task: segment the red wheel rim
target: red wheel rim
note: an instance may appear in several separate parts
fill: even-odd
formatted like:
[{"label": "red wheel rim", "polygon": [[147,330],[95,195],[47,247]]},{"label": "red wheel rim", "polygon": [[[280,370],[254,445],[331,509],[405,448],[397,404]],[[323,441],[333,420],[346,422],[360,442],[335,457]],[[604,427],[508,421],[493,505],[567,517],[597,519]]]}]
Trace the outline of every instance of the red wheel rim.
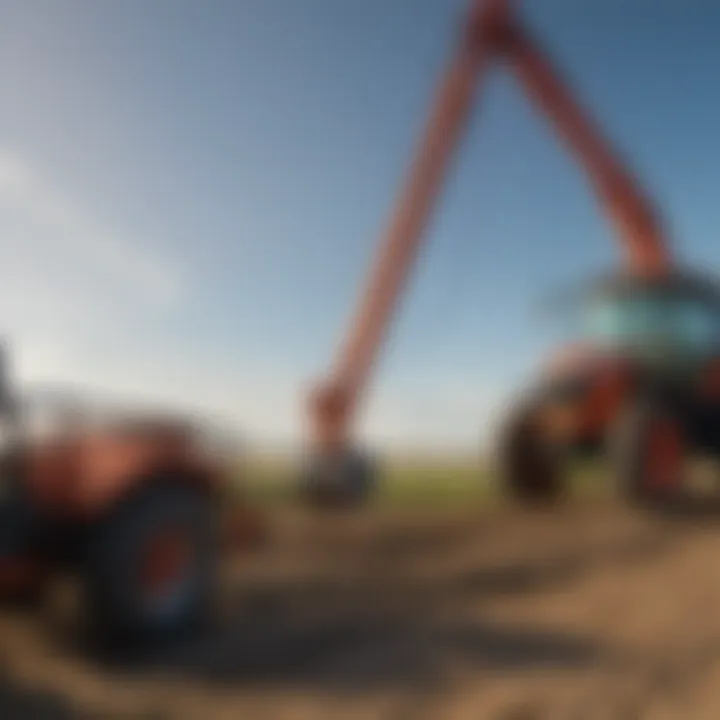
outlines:
[{"label": "red wheel rim", "polygon": [[684,457],[683,441],[679,427],[676,423],[668,419],[655,421],[649,429],[646,448],[645,470],[648,483],[650,487],[660,489],[669,489],[676,488],[681,482]]},{"label": "red wheel rim", "polygon": [[183,528],[168,528],[156,532],[150,537],[144,547],[140,563],[140,570],[139,577],[141,590],[146,600],[150,602],[160,602],[170,596],[181,586],[191,564],[193,555],[193,548],[187,533]]}]

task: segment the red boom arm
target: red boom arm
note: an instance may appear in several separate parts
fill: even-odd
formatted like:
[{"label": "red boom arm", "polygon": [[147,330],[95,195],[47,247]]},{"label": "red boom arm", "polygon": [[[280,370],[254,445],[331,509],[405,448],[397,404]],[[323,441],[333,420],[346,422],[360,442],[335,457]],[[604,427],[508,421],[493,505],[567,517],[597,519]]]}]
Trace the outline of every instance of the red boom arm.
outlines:
[{"label": "red boom arm", "polygon": [[458,146],[471,111],[477,87],[490,61],[501,58],[507,60],[530,96],[558,130],[574,155],[585,169],[604,208],[614,222],[633,272],[664,272],[670,265],[669,249],[651,207],[622,163],[578,105],[538,45],[510,14],[510,0],[475,0],[459,49],[441,81],[429,120],[414,162],[387,229],[382,238],[378,256],[363,292],[357,314],[338,356],[331,378],[311,398],[312,429],[319,447],[325,451],[344,446],[358,404],[387,331],[452,159]]},{"label": "red boom arm", "polygon": [[505,18],[487,29],[486,39],[497,49],[497,54],[505,57],[529,96],[550,121],[586,173],[605,212],[614,224],[621,244],[626,252],[630,271],[640,273],[661,273],[667,270],[671,262],[669,247],[652,205],[641,191],[640,187],[589,117],[583,111],[536,40],[513,19]]}]

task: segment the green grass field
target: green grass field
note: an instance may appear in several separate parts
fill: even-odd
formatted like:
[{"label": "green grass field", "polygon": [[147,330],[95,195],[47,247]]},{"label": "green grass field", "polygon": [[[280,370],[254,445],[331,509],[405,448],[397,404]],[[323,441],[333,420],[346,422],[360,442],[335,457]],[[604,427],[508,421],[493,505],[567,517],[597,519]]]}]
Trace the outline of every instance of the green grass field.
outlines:
[{"label": "green grass field", "polygon": [[[439,509],[477,504],[486,506],[500,500],[500,494],[491,470],[478,461],[466,458],[454,459],[450,458],[417,460],[390,458],[381,464],[377,496],[373,499],[376,505],[383,507]],[[298,468],[293,462],[282,458],[250,458],[244,469],[242,486],[248,498],[254,505],[271,506],[291,504],[295,500],[294,492],[298,476]],[[599,492],[607,485],[603,481],[603,468],[596,464],[578,464],[568,470],[573,491],[584,495]]]}]

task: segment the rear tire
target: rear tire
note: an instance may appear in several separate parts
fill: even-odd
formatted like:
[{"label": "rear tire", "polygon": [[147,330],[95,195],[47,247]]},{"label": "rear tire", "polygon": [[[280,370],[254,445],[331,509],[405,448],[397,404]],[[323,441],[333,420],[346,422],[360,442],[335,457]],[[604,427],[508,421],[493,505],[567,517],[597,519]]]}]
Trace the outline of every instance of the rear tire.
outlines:
[{"label": "rear tire", "polygon": [[207,616],[215,589],[218,568],[217,519],[211,497],[205,492],[170,477],[145,484],[93,528],[88,539],[89,553],[85,569],[84,586],[92,640],[115,647],[119,644],[139,645],[174,638],[198,627]]},{"label": "rear tire", "polygon": [[0,601],[3,605],[18,608],[34,607],[42,601],[46,587],[40,548],[40,522],[23,477],[21,464],[13,455],[0,459]]},{"label": "rear tire", "polygon": [[560,500],[564,493],[564,482],[558,460],[552,448],[544,441],[533,421],[533,406],[522,406],[512,413],[501,433],[497,456],[499,477],[502,489],[510,498],[523,504],[540,505],[552,504]]}]

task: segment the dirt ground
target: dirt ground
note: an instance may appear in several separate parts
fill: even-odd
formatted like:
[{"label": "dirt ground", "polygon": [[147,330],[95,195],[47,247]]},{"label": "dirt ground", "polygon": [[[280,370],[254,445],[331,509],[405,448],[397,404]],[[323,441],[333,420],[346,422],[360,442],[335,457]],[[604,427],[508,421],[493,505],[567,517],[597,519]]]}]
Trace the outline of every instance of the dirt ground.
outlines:
[{"label": "dirt ground", "polygon": [[372,514],[327,518],[293,515],[275,517],[271,542],[253,557],[237,560],[229,567],[217,627],[159,657],[110,666],[73,644],[66,614],[56,597],[39,617],[5,611],[0,615],[1,718],[201,718],[304,719],[473,720],[688,718],[720,718],[720,513],[672,518],[642,515],[609,503],[576,505],[546,513],[514,510]]}]

